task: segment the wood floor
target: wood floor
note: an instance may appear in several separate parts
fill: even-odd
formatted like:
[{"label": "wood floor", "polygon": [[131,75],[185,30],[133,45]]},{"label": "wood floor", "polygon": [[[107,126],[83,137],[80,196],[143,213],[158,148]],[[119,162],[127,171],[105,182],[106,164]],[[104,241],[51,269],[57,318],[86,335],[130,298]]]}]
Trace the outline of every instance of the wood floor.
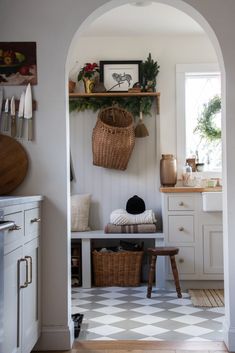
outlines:
[{"label": "wood floor", "polygon": [[[79,341],[74,343],[72,350],[67,351],[53,352],[54,353],[131,353],[197,353],[221,353],[228,352],[223,342],[191,342],[183,341],[179,342],[167,341],[158,342],[150,341]],[[52,353],[52,352],[40,352],[43,353]]]}]

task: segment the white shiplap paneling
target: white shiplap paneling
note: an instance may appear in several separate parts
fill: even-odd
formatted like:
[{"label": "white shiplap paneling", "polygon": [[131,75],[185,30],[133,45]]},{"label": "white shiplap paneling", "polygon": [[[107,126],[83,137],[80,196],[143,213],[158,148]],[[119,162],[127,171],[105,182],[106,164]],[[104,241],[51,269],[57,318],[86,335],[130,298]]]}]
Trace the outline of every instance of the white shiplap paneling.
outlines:
[{"label": "white shiplap paneling", "polygon": [[136,139],[135,146],[128,165],[127,169],[123,171],[114,170],[93,166],[92,159],[92,147],[91,140],[93,127],[95,126],[97,115],[89,111],[81,113],[72,113],[70,116],[71,138],[71,150],[75,173],[76,181],[72,183],[72,194],[79,193],[91,193],[92,197],[92,203],[90,213],[90,227],[93,229],[103,229],[105,224],[108,223],[110,214],[114,209],[121,208],[125,208],[127,199],[136,194],[144,199],[146,204],[146,209],[153,209],[159,217],[161,207],[159,189],[159,156],[158,152],[159,128],[158,115],[157,117],[153,108],[151,117],[147,117],[143,120],[148,129],[149,133],[148,137]]}]

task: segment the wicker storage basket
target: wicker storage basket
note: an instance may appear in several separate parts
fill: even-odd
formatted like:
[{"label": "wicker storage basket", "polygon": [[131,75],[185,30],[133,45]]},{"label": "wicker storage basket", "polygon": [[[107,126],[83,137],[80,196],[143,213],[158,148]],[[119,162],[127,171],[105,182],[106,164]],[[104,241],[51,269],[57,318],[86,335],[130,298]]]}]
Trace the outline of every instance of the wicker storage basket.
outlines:
[{"label": "wicker storage basket", "polygon": [[141,267],[143,255],[144,251],[131,251],[121,252],[105,253],[94,251],[92,253],[93,266],[94,282],[95,286],[140,286]]},{"label": "wicker storage basket", "polygon": [[112,169],[125,170],[126,168],[134,146],[135,141],[133,117],[131,113],[121,108],[113,106],[108,108],[103,109],[99,112],[97,122],[93,130],[92,139],[93,164],[99,166]]}]

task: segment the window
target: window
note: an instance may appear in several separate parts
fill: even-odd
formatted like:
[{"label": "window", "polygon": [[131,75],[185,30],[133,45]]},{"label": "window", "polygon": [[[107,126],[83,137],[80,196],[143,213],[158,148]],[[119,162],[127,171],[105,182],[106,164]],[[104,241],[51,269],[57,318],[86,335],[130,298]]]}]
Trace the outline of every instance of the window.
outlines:
[{"label": "window", "polygon": [[[197,129],[198,121],[200,118],[205,105],[207,105],[216,96],[221,96],[221,80],[217,64],[200,64],[192,65],[188,65],[177,65],[176,70],[176,75],[177,93],[176,97],[177,113],[177,151],[178,167],[182,167],[185,163],[186,158],[192,158],[196,157],[200,163],[204,163],[204,170],[215,172],[221,171],[222,161],[222,154],[221,139],[210,141],[201,135],[200,131]],[[220,112],[213,116],[213,126],[221,130],[221,115]]]}]

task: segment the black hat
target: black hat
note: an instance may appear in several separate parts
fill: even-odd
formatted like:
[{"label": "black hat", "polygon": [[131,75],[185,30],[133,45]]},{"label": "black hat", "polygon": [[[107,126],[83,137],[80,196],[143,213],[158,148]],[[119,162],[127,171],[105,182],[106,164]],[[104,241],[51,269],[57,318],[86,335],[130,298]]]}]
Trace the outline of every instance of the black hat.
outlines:
[{"label": "black hat", "polygon": [[144,212],[145,210],[145,204],[144,200],[139,197],[136,195],[135,195],[127,201],[126,206],[126,211],[131,214],[139,214]]}]

